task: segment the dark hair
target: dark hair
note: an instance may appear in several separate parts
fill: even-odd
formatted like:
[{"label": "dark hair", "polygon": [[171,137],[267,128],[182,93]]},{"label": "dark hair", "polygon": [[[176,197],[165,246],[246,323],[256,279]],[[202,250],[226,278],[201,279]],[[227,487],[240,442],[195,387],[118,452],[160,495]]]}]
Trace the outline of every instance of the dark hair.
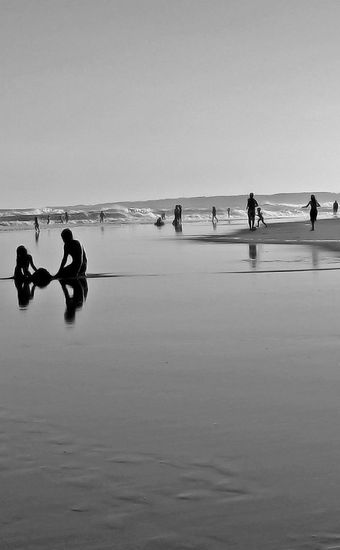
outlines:
[{"label": "dark hair", "polygon": [[22,257],[27,256],[28,252],[25,246],[21,245],[16,249],[17,255],[17,257]]},{"label": "dark hair", "polygon": [[67,228],[61,232],[61,236],[64,241],[69,241],[73,239],[73,235],[71,230]]}]

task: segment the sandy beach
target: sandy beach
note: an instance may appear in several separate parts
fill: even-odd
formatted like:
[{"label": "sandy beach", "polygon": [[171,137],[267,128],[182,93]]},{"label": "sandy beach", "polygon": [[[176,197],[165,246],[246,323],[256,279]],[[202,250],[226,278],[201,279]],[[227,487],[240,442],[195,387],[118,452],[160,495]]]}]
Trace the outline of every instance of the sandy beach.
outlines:
[{"label": "sandy beach", "polygon": [[[89,261],[88,291],[70,323],[65,316],[65,296],[57,280],[44,289],[37,288],[31,301],[21,309],[13,280],[0,281],[0,298],[5,315],[1,315],[0,454],[1,506],[0,548],[13,550],[118,549],[130,550],[321,549],[338,548],[340,537],[337,481],[340,475],[340,399],[339,278],[340,260],[338,252],[339,219],[318,221],[314,233],[306,222],[273,224],[252,233],[231,225],[184,226],[182,234],[175,234],[170,224],[159,230],[154,227],[77,227],[73,231],[86,248]],[[61,257],[60,229],[42,231],[37,241],[32,231],[0,232],[1,277],[12,275],[16,246],[26,243],[37,264],[55,272]],[[97,276],[112,273],[117,277]]]},{"label": "sandy beach", "polygon": [[338,244],[340,240],[340,220],[337,216],[330,219],[322,219],[318,220],[315,226],[315,230],[311,232],[311,226],[308,220],[270,223],[267,228],[262,225],[254,231],[251,231],[247,228],[243,228],[232,233],[233,234],[220,232],[212,235],[206,235],[201,238],[211,242],[228,242],[272,244],[304,244],[321,246],[334,249],[336,251],[340,250]]}]

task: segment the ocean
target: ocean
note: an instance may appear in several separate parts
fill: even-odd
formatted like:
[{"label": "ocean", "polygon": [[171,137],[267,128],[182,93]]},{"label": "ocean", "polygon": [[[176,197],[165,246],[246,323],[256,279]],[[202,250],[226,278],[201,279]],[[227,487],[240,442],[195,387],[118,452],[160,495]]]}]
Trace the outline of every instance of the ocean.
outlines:
[{"label": "ocean", "polygon": [[[340,404],[338,271],[322,269],[338,266],[339,258],[334,251],[316,246],[231,243],[219,244],[194,238],[198,236],[232,233],[235,224],[184,223],[182,232],[176,232],[170,222],[160,229],[150,224],[108,223],[74,227],[74,235],[86,248],[90,276],[84,288],[79,281],[53,281],[45,288],[17,287],[12,279],[0,281],[0,299],[4,313],[0,318],[1,375],[0,380],[0,451],[1,515],[0,548],[34,550],[109,550],[246,549],[276,550],[336,549],[339,545],[338,515],[340,463],[339,415]],[[56,273],[64,249],[58,224],[35,234],[33,230],[0,231],[1,277],[13,274],[16,246],[25,244],[37,265]],[[309,224],[300,224],[309,232]]]},{"label": "ocean", "polygon": [[[51,224],[63,223],[66,211],[71,225],[90,225],[98,223],[100,211],[103,211],[106,223],[115,224],[147,224],[154,223],[158,217],[164,213],[166,220],[173,219],[173,211],[176,204],[181,204],[183,208],[183,222],[188,223],[203,223],[210,220],[212,206],[216,206],[219,222],[231,221],[237,223],[246,220],[246,207],[247,197],[243,195],[231,196],[185,197],[144,201],[124,202],[111,202],[86,205],[75,205],[41,206],[34,208],[8,209],[0,209],[0,228],[4,229],[32,227],[35,215],[37,216],[40,224],[45,225],[48,219]],[[265,218],[270,220],[301,219],[308,218],[310,212],[302,208],[308,201],[311,196],[307,193],[283,193],[270,195],[257,195],[256,197]],[[335,199],[340,201],[340,194],[328,193],[315,193],[321,206],[318,217],[332,217],[332,206]]]}]

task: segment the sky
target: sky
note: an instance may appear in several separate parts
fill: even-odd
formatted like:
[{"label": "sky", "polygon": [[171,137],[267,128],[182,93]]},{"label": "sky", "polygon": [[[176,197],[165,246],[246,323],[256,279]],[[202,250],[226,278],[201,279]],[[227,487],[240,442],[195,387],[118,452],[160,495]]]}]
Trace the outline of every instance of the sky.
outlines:
[{"label": "sky", "polygon": [[340,191],[340,0],[0,0],[0,61],[1,73],[0,96],[0,153],[1,209],[64,204],[85,204],[184,196],[290,192]]}]

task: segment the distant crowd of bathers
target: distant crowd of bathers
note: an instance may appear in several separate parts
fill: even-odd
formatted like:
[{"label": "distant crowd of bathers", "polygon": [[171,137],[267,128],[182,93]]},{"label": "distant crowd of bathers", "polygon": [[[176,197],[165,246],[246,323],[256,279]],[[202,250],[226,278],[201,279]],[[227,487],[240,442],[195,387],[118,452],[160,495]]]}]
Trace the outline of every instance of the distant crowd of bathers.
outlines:
[{"label": "distant crowd of bathers", "polygon": [[[65,228],[61,233],[61,237],[64,243],[64,252],[59,269],[53,277],[46,269],[42,268],[37,269],[34,264],[32,256],[28,252],[25,246],[21,245],[17,248],[16,264],[13,278],[17,281],[39,281],[46,284],[53,279],[66,279],[81,278],[86,276],[87,260],[85,250],[78,240],[74,239],[72,232],[69,228]],[[255,231],[255,222],[257,217],[257,229],[261,222],[267,229],[262,210],[252,192],[250,193],[246,207],[248,218],[249,231]],[[310,208],[310,214],[311,230],[314,231],[316,221],[320,205],[313,193],[308,203],[301,208]],[[174,209],[174,218],[172,223],[175,227],[176,231],[181,231],[182,225],[182,206],[178,204]],[[216,206],[212,206],[212,222],[214,226],[218,223]],[[165,213],[163,212],[156,220],[155,225],[160,226],[164,225]],[[69,216],[66,211],[60,218],[61,222],[69,223]],[[333,214],[337,215],[339,205],[336,199],[333,204]],[[34,222],[35,231],[39,232],[40,230],[38,218],[36,216]],[[99,214],[99,218],[100,224],[104,222],[105,215],[102,210]],[[230,219],[231,209],[227,207],[227,213]],[[47,224],[51,223],[49,215],[47,218]],[[71,258],[71,263],[66,265],[69,258]],[[29,272],[31,267],[33,273]]]}]

